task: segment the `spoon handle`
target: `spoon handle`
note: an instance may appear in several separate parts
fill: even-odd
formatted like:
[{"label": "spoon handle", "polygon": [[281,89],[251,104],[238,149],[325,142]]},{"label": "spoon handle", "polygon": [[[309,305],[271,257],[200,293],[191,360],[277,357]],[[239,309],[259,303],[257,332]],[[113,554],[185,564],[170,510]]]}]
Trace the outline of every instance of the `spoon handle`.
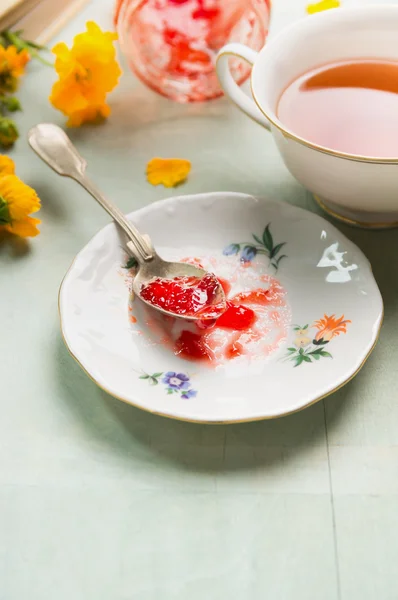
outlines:
[{"label": "spoon handle", "polygon": [[130,241],[127,245],[130,250],[135,250],[134,254],[140,263],[154,259],[155,253],[149,241],[139,233],[134,226],[116,206],[107,199],[85,174],[86,162],[80,155],[65,132],[59,127],[53,124],[42,123],[32,128],[28,135],[29,144],[42,160],[48,164],[52,169],[62,176],[70,177],[76,181],[102,206],[125,233]]},{"label": "spoon handle", "polygon": [[[138,231],[135,227],[125,216],[120,210],[120,209],[108,200],[85,174],[82,174],[77,177],[73,177],[108,213],[112,218],[123,230],[136,251],[134,253],[139,262],[148,262],[154,258],[154,252],[151,246],[143,236]],[[131,248],[130,242],[127,245],[130,250]]]}]

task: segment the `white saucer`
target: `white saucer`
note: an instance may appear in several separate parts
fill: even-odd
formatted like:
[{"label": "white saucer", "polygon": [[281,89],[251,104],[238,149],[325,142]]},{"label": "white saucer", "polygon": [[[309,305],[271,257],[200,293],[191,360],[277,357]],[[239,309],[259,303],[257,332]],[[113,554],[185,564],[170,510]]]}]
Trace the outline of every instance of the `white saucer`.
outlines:
[{"label": "white saucer", "polygon": [[[272,418],[298,411],[328,395],[345,384],[360,370],[377,341],[383,315],[383,302],[369,263],[361,251],[334,227],[317,215],[289,205],[241,194],[225,192],[173,198],[156,203],[131,214],[131,218],[141,231],[149,234],[159,253],[166,259],[198,257],[219,276],[233,275],[237,291],[249,287],[282,287],[277,301],[261,311],[261,333],[255,340],[247,336],[240,341],[249,354],[223,361],[221,349],[216,366],[181,359],[159,342],[153,329],[148,326],[140,301],[131,302],[129,288],[132,274],[124,267],[126,258],[116,226],[110,224],[100,231],[78,254],[61,285],[59,300],[62,334],[71,354],[92,379],[103,389],[119,399],[148,411],[181,420],[216,423],[235,422]],[[218,330],[227,342],[231,332]]]}]

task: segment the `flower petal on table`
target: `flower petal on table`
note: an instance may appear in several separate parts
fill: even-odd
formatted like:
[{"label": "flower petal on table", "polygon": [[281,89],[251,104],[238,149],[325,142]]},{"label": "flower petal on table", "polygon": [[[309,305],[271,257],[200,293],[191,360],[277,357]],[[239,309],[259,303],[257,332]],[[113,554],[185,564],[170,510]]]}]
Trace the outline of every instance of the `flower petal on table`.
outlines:
[{"label": "flower petal on table", "polygon": [[191,164],[189,160],[181,159],[173,159],[153,158],[148,162],[146,172],[148,182],[155,186],[161,184],[167,187],[173,187],[185,181],[191,169]]}]

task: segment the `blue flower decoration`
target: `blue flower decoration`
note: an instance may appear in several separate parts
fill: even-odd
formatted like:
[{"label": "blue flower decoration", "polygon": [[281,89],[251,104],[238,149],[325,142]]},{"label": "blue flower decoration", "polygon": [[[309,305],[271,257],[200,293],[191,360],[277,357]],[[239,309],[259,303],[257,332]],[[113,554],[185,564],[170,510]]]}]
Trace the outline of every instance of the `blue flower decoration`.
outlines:
[{"label": "blue flower decoration", "polygon": [[245,263],[249,263],[250,262],[254,259],[257,254],[257,250],[255,247],[251,246],[245,246],[241,254],[241,261]]},{"label": "blue flower decoration", "polygon": [[227,256],[231,255],[235,255],[239,252],[240,248],[240,245],[235,243],[228,245],[223,251],[223,254]]},{"label": "blue flower decoration", "polygon": [[192,389],[185,391],[184,392],[181,396],[182,399],[186,399],[193,398],[197,396],[197,391]]},{"label": "blue flower decoration", "polygon": [[189,377],[183,373],[167,372],[164,376],[162,382],[169,387],[173,389],[180,390],[188,390],[190,386]]}]

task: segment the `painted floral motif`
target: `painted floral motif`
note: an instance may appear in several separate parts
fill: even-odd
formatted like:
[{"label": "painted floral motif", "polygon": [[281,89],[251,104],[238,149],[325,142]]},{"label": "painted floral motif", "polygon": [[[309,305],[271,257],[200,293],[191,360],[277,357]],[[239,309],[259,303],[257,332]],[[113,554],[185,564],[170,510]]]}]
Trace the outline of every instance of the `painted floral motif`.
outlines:
[{"label": "painted floral motif", "polygon": [[190,377],[184,373],[168,372],[158,372],[151,374],[143,373],[139,378],[143,380],[147,380],[150,385],[155,386],[161,383],[165,386],[166,393],[169,395],[175,394],[179,394],[182,399],[189,399],[197,396],[197,391],[191,388]]},{"label": "painted floral motif", "polygon": [[[296,336],[294,342],[294,346],[287,349],[286,360],[290,360],[295,361],[295,368],[305,362],[310,363],[318,360],[323,357],[333,358],[332,354],[325,350],[325,346],[335,337],[341,334],[345,334],[347,326],[352,321],[344,319],[344,315],[338,318],[334,315],[330,316],[324,315],[325,316],[312,324],[314,325],[294,326],[293,329]],[[311,334],[310,329],[317,329],[315,335]]]},{"label": "painted floral motif", "polygon": [[138,265],[138,263],[135,257],[131,256],[127,258],[126,263],[123,267],[125,269],[129,270],[137,267]]},{"label": "painted floral motif", "polygon": [[285,246],[286,242],[283,242],[275,244],[270,229],[271,223],[268,223],[263,232],[261,238],[255,234],[252,234],[255,243],[247,242],[232,243],[223,249],[223,255],[238,255],[240,252],[240,259],[242,263],[247,264],[252,262],[257,255],[264,255],[268,257],[273,268],[277,271],[280,263],[282,259],[288,257],[284,254],[280,254],[281,249]]}]

